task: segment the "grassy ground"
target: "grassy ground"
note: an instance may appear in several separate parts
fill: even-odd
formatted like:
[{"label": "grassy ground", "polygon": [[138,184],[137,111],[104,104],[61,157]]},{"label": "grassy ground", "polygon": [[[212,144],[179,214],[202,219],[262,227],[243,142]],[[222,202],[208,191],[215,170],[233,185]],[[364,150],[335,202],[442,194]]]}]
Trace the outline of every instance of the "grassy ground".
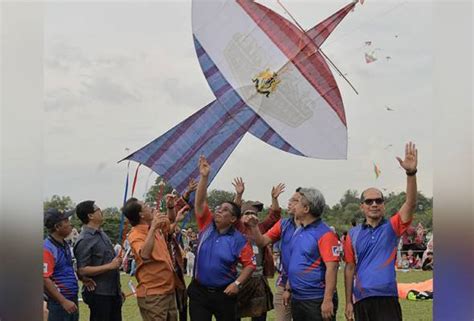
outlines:
[{"label": "grassy ground", "polygon": [[[400,300],[404,320],[411,321],[428,321],[433,320],[432,315],[433,306],[432,301],[416,301]],[[122,309],[123,321],[142,321],[135,298],[131,296],[127,298]],[[416,271],[412,271],[410,272],[397,272],[397,276],[398,282],[404,283],[419,282],[433,277],[432,272]],[[338,276],[338,290],[340,301],[339,308],[337,314],[337,321],[341,321],[345,320],[344,315],[344,294],[343,275],[341,270]],[[80,320],[83,321],[89,320],[89,311],[87,305],[80,301]],[[131,292],[127,285],[130,277],[124,273],[121,277],[122,287],[125,294]],[[270,311],[267,316],[267,320],[270,321],[274,320],[274,312]],[[270,280],[270,285],[274,288],[274,280]],[[136,280],[132,277],[134,284],[136,284]],[[191,281],[188,277],[187,282]],[[251,320],[247,318],[243,320]]]}]

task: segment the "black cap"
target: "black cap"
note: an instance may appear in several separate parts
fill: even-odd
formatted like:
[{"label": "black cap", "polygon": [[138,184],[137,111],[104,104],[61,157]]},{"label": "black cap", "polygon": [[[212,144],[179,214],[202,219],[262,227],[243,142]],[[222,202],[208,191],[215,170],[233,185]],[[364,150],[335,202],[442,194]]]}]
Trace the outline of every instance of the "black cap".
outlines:
[{"label": "black cap", "polygon": [[49,229],[49,228],[53,228],[55,225],[63,220],[68,218],[74,214],[74,210],[69,211],[65,212],[60,211],[54,208],[52,208],[47,210],[44,214],[44,226]]}]

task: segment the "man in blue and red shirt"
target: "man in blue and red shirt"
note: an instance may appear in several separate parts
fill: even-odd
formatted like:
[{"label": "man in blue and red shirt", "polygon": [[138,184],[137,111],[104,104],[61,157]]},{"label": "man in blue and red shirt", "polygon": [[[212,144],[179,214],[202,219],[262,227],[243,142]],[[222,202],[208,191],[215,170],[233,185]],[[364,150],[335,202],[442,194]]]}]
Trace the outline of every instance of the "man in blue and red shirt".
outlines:
[{"label": "man in blue and red shirt", "polygon": [[64,213],[56,209],[48,209],[44,215],[44,224],[48,231],[48,237],[44,240],[43,251],[43,271],[44,289],[48,298],[47,306],[49,311],[48,321],[75,321],[79,320],[78,304],[78,284],[73,266],[71,247],[63,240],[72,232],[72,226],[69,219],[73,212]]},{"label": "man in blue and red shirt", "polygon": [[[247,280],[255,269],[255,259],[251,246],[244,236],[232,225],[241,217],[240,208],[234,203],[230,201],[222,203],[216,210],[214,214],[209,210],[206,200],[208,178],[210,170],[210,166],[205,158],[201,156],[199,162],[199,170],[201,177],[198,184],[195,201],[195,212],[200,233],[194,268],[194,277],[188,288],[190,316],[192,321],[209,321],[213,314],[218,321],[235,321],[236,295],[239,291],[241,284]],[[237,265],[240,261],[243,267],[239,276],[237,276]]]},{"label": "man in blue and red shirt", "polygon": [[365,216],[365,222],[351,229],[348,234],[344,246],[344,252],[346,264],[345,271],[346,303],[345,314],[347,320],[366,321],[402,321],[401,309],[398,299],[395,265],[397,254],[397,248],[400,238],[412,221],[416,203],[417,189],[416,177],[417,167],[417,151],[414,144],[410,142],[405,149],[405,159],[403,160],[397,157],[401,167],[406,170],[407,178],[406,200],[398,212],[389,219],[384,218],[385,211],[383,194],[377,188],[370,188],[364,191],[361,196],[361,209]]},{"label": "man in blue and red shirt", "polygon": [[[336,302],[336,286],[339,257],[339,246],[337,236],[326,224],[320,220],[325,206],[324,196],[317,190],[313,188],[298,188],[292,198],[292,210],[302,227],[295,226],[293,221],[285,220],[280,221],[268,232],[261,238],[254,227],[253,231],[258,243],[267,242],[271,240],[276,241],[280,235],[282,239],[282,255],[283,269],[287,272],[288,280],[286,287],[286,293],[291,292],[291,312],[294,321],[316,320],[335,320]],[[255,225],[250,219],[248,224]]]}]

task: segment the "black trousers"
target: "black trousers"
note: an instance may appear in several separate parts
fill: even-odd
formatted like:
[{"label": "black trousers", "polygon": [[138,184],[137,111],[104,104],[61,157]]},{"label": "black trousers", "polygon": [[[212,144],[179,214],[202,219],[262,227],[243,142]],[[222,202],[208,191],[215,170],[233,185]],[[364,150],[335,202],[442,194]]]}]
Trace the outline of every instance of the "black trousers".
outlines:
[{"label": "black trousers", "polygon": [[355,303],[354,308],[355,321],[402,321],[402,314],[401,307],[399,303],[398,297],[369,297]]},{"label": "black trousers", "polygon": [[122,321],[121,309],[122,305],[122,298],[120,295],[114,296],[99,295],[91,293],[87,294],[87,303],[89,307],[90,311],[90,321]]},{"label": "black trousers", "polygon": [[236,296],[229,296],[223,293],[226,288],[221,288],[217,289],[213,288],[207,288],[197,283],[194,279],[190,284],[188,288],[189,306],[189,310],[191,321],[211,321],[213,314],[217,321],[235,321],[236,317],[236,303],[237,301]]},{"label": "black trousers", "polygon": [[298,300],[292,299],[291,304],[291,309],[292,317],[293,321],[336,321],[336,314],[338,307],[338,297],[336,292],[333,298],[334,314],[333,318],[323,320],[321,312],[321,306],[324,299],[304,300]]}]

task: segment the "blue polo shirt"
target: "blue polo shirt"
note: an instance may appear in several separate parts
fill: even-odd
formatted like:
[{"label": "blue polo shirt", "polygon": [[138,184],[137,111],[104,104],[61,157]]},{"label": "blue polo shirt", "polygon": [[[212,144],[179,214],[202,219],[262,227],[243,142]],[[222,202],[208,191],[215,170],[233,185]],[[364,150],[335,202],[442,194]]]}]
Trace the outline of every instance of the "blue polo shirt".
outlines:
[{"label": "blue polo shirt", "polygon": [[226,233],[220,234],[212,218],[212,214],[206,205],[203,215],[198,218],[198,226],[200,231],[199,240],[195,262],[195,267],[194,276],[199,283],[207,287],[214,287],[219,288],[224,287],[233,282],[237,279],[237,264],[240,262],[244,267],[251,266],[255,270],[255,259],[251,245],[242,234],[233,227],[230,227]]},{"label": "blue polo shirt", "polygon": [[326,262],[338,262],[339,258],[340,248],[336,234],[324,223],[319,218],[312,223],[298,229],[295,233],[291,241],[291,254],[288,269],[289,282],[292,290],[292,295],[294,300],[309,300],[320,299],[324,297],[325,285]]},{"label": "blue polo shirt", "polygon": [[73,266],[71,249],[65,241],[63,245],[51,237],[49,237],[44,240],[43,251],[43,277],[52,279],[60,293],[67,299],[73,301],[77,301],[78,289],[78,284]]},{"label": "blue polo shirt", "polygon": [[395,267],[395,263],[397,255],[397,248],[400,237],[411,223],[411,221],[404,223],[401,220],[400,214],[398,212],[388,220],[384,218],[375,228],[367,224],[358,225],[350,230],[345,241],[344,248],[345,262],[355,264],[355,274],[353,290],[353,294],[354,302],[373,296],[389,296],[398,297]]},{"label": "blue polo shirt", "polygon": [[298,227],[296,225],[293,218],[289,216],[289,218],[280,219],[275,225],[264,235],[271,239],[272,243],[275,243],[280,240],[280,249],[281,253],[280,257],[282,268],[280,276],[277,280],[277,285],[281,286],[285,286],[287,279],[287,273],[290,259],[291,251],[290,253],[291,248],[290,243]]}]

